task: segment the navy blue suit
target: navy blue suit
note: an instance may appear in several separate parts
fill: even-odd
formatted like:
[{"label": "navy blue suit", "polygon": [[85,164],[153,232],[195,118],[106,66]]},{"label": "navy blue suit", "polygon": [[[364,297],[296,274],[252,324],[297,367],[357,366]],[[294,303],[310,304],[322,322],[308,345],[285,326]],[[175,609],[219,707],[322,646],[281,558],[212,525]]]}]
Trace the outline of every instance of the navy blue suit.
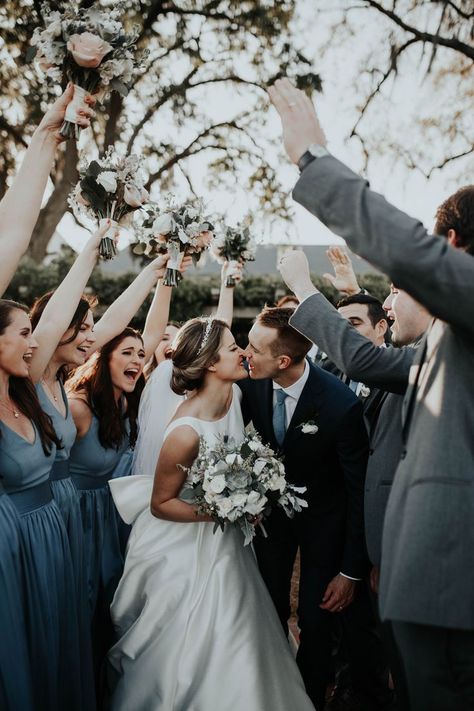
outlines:
[{"label": "navy blue suit", "polygon": [[[301,569],[298,612],[301,637],[297,660],[309,694],[317,707],[322,709],[331,663],[331,632],[332,614],[319,607],[328,583],[340,572],[357,579],[366,575],[368,562],[365,549],[363,511],[364,485],[368,447],[361,402],[349,388],[333,375],[311,365],[309,376],[299,399],[281,448],[277,444],[272,426],[273,403],[273,385],[270,379],[241,381],[244,420],[253,424],[265,443],[283,454],[287,480],[293,484],[308,487],[305,496],[309,506],[290,520],[281,509],[275,509],[265,525],[269,538],[258,535],[254,540],[259,566],[285,629],[290,613],[290,589],[293,565],[299,547],[301,558]],[[318,426],[316,434],[304,434],[301,425],[309,421]]]}]

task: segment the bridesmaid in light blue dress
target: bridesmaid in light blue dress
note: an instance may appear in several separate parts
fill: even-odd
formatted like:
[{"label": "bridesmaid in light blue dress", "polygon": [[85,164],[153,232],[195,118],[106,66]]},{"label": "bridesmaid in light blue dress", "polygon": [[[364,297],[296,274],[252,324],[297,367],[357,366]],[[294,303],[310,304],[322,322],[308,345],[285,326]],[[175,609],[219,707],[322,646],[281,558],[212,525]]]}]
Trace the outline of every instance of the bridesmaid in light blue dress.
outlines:
[{"label": "bridesmaid in light blue dress", "polygon": [[123,554],[122,533],[108,483],[114,476],[118,465],[118,473],[129,474],[122,467],[124,455],[136,439],[138,403],[144,380],[142,372],[145,359],[142,337],[137,331],[128,328],[101,348],[66,384],[70,407],[77,429],[77,439],[70,453],[70,472],[79,494],[85,540],[84,544],[88,585],[88,596],[92,621],[92,633],[96,679],[100,694],[103,661],[112,641],[113,632],[110,617],[110,605],[123,570]]},{"label": "bridesmaid in light blue dress", "polygon": [[81,682],[76,665],[80,657],[75,582],[69,543],[61,514],[52,496],[49,475],[59,442],[49,419],[41,409],[35,389],[28,376],[28,363],[36,344],[31,334],[31,324],[22,306],[2,299],[0,303],[0,468],[5,489],[16,511],[24,572],[25,619],[33,698],[37,708],[59,711],[66,709],[83,710]]},{"label": "bridesmaid in light blue dress", "polygon": [[0,476],[0,628],[1,632],[0,655],[0,710],[9,711],[20,709],[24,711],[33,711],[33,700],[31,689],[30,667],[27,649],[25,617],[24,611],[25,605],[23,590],[23,576],[20,546],[18,513],[5,492],[2,479]]}]

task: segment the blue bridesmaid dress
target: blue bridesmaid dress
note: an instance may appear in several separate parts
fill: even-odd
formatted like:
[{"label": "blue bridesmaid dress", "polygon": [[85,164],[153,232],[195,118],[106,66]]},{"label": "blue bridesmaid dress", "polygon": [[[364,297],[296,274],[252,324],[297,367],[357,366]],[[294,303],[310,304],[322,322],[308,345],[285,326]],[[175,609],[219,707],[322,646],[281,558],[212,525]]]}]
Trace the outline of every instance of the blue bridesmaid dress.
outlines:
[{"label": "blue bridesmaid dress", "polygon": [[35,385],[42,409],[50,416],[56,433],[61,442],[62,448],[56,450],[56,454],[50,473],[51,486],[54,499],[62,515],[68,536],[76,583],[77,612],[79,623],[80,657],[77,661],[77,667],[81,674],[84,708],[93,711],[95,707],[95,695],[93,675],[91,634],[91,622],[87,592],[87,582],[84,549],[84,536],[78,492],[70,474],[69,467],[70,452],[76,438],[77,431],[62,382],[59,380],[61,393],[66,410],[66,416],[61,413],[50,399],[41,383]]},{"label": "blue bridesmaid dress", "polygon": [[22,565],[17,512],[4,490],[2,479],[0,477],[0,710],[5,711],[34,711],[31,688],[30,665],[28,655],[25,620]]},{"label": "blue bridesmaid dress", "polygon": [[18,514],[18,526],[24,569],[26,630],[30,662],[33,696],[36,708],[50,711],[83,710],[81,680],[77,667],[80,651],[74,571],[67,534],[61,514],[52,496],[49,473],[56,454],[54,446],[49,457],[44,454],[39,434],[35,427],[35,439],[31,443],[0,421],[0,465],[5,489]]},{"label": "blue bridesmaid dress", "polygon": [[127,433],[118,449],[103,447],[99,440],[99,423],[97,417],[93,415],[91,425],[87,433],[72,446],[70,457],[70,472],[79,494],[84,537],[84,548],[88,586],[88,597],[92,623],[92,632],[94,664],[99,696],[103,685],[103,663],[108,650],[113,642],[113,629],[110,617],[110,605],[123,570],[124,559],[121,542],[122,537],[117,514],[108,484],[118,464],[129,445],[129,437]]}]

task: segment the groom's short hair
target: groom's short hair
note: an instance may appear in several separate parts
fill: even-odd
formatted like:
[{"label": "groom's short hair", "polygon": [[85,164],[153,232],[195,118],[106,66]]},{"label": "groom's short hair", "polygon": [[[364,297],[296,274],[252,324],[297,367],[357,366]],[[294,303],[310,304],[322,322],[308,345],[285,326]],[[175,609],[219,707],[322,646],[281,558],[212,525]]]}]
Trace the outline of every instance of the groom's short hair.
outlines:
[{"label": "groom's short hair", "polygon": [[256,322],[261,325],[273,329],[277,332],[277,336],[271,345],[271,351],[273,356],[286,355],[290,357],[294,363],[299,363],[304,359],[311,348],[313,344],[309,340],[289,324],[289,320],[295,311],[293,308],[275,307],[266,307],[257,315]]}]

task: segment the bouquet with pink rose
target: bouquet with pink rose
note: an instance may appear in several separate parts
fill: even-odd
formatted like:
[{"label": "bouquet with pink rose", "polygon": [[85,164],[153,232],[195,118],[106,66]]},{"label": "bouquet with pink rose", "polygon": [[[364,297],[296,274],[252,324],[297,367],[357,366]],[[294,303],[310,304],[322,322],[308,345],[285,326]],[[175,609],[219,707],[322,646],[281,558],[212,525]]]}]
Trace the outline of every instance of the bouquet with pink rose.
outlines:
[{"label": "bouquet with pink rose", "polygon": [[191,255],[195,265],[199,260],[202,253],[210,247],[213,237],[213,226],[209,219],[204,215],[204,207],[202,201],[177,205],[173,196],[169,195],[163,208],[155,204],[149,206],[146,210],[146,216],[142,223],[142,228],[138,236],[138,240],[133,249],[135,254],[153,257],[161,253],[168,253],[170,257],[163,283],[169,286],[177,286],[182,277],[179,269],[184,255]]},{"label": "bouquet with pink rose", "polygon": [[109,231],[100,242],[99,253],[103,259],[112,259],[116,253],[115,242],[109,233],[120,225],[129,227],[133,213],[148,203],[149,199],[148,191],[144,187],[145,179],[138,156],[130,155],[124,158],[117,155],[111,147],[103,157],[79,168],[81,178],[68,198],[68,203],[77,217],[84,216],[98,220],[108,219],[112,220],[112,225]]},{"label": "bouquet with pink rose", "polygon": [[78,137],[77,112],[85,107],[84,99],[87,94],[100,92],[102,98],[111,90],[115,90],[125,96],[143,65],[144,53],[140,59],[136,51],[136,43],[139,33],[138,25],[130,34],[125,32],[121,19],[127,3],[117,2],[112,8],[100,9],[98,3],[86,8],[81,8],[71,1],[62,12],[49,10],[46,5],[44,16],[45,29],[36,28],[31,39],[31,46],[27,54],[27,59],[36,58],[37,65],[43,73],[60,82],[71,81],[75,87],[73,101],[69,104],[61,131],[62,135],[68,138]]}]

